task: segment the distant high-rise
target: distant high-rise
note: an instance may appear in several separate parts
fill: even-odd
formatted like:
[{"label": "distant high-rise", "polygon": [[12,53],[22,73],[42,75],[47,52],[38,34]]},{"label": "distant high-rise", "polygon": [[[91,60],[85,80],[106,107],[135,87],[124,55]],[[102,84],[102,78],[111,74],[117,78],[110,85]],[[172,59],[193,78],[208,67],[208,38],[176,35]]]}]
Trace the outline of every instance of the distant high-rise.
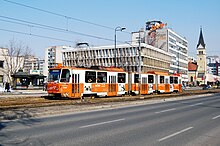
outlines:
[{"label": "distant high-rise", "polygon": [[[164,27],[167,25],[159,21],[148,21],[146,24],[146,29],[140,31],[141,42],[142,42],[155,47],[161,50],[168,52],[172,55],[171,60],[170,66],[169,73],[180,73],[183,81],[187,82],[188,80],[188,42],[185,37],[183,37],[171,29]],[[137,44],[139,36],[139,32],[133,32],[132,35],[132,42]]]}]

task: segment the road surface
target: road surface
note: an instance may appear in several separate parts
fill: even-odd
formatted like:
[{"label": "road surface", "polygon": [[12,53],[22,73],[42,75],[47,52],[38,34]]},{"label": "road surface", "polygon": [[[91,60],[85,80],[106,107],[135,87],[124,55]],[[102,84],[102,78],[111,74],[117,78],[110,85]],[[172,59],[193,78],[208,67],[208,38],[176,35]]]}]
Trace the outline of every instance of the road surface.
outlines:
[{"label": "road surface", "polygon": [[197,98],[164,102],[153,104],[145,104],[105,110],[100,110],[55,116],[22,120],[6,121],[2,121],[0,124],[0,145],[37,145],[55,145],[98,146],[111,146],[115,145],[122,146],[152,146],[150,145],[159,146],[178,146],[189,145],[200,146],[204,145],[216,146],[220,146],[220,94],[217,94],[209,96],[201,96]]}]

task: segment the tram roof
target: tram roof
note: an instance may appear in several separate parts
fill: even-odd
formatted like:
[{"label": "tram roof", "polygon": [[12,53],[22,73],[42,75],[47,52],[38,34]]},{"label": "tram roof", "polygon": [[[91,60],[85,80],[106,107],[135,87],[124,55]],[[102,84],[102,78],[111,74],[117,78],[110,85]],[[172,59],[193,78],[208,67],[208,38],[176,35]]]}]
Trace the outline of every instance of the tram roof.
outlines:
[{"label": "tram roof", "polygon": [[170,75],[166,72],[153,71],[149,71],[146,73],[149,73],[159,75],[163,75],[167,76]]},{"label": "tram roof", "polygon": [[125,70],[121,68],[113,67],[102,67],[98,66],[84,67],[80,67],[70,66],[72,67],[65,66],[61,66],[59,65],[57,66],[49,69],[68,69],[83,70],[96,70],[105,71],[120,72],[125,72]]}]

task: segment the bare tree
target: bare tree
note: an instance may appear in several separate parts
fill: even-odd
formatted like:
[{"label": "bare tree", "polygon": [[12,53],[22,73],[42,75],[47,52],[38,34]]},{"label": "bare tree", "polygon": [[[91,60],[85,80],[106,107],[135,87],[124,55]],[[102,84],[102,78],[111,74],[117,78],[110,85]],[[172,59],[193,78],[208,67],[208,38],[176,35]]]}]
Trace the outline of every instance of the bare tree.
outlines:
[{"label": "bare tree", "polygon": [[12,83],[12,80],[11,75],[15,74],[19,69],[23,69],[24,63],[24,58],[31,54],[31,51],[28,46],[25,46],[24,43],[20,42],[18,43],[13,39],[9,41],[9,45],[4,49],[2,49],[2,54],[4,61],[4,69],[3,71],[7,78],[6,80],[11,83]]}]

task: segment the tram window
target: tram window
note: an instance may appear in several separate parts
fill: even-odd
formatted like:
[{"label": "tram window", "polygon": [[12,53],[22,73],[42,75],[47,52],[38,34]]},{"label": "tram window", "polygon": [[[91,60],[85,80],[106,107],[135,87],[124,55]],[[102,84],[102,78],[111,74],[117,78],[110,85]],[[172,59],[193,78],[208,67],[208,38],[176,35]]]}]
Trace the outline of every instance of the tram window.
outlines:
[{"label": "tram window", "polygon": [[95,83],[96,81],[96,72],[94,71],[86,71],[85,74],[85,82],[88,83]]},{"label": "tram window", "polygon": [[164,83],[164,76],[160,76],[160,83]]},{"label": "tram window", "polygon": [[125,83],[126,81],[126,74],[124,73],[118,73],[118,83]]},{"label": "tram window", "polygon": [[134,74],[134,83],[139,83],[139,74]]},{"label": "tram window", "polygon": [[178,84],[178,77],[174,77],[174,83],[177,84]]},{"label": "tram window", "polygon": [[154,83],[154,76],[152,75],[148,75],[148,83]]},{"label": "tram window", "polygon": [[97,83],[107,83],[107,72],[98,72],[97,75]]},{"label": "tram window", "polygon": [[53,69],[49,70],[49,72],[48,81],[51,82],[58,81],[60,76],[60,70],[56,69],[51,70]]},{"label": "tram window", "polygon": [[69,82],[70,78],[71,74],[70,76],[70,71],[67,69],[63,69],[62,71],[61,78],[60,82]]},{"label": "tram window", "polygon": [[173,77],[170,77],[170,83],[172,84],[174,82]]}]

